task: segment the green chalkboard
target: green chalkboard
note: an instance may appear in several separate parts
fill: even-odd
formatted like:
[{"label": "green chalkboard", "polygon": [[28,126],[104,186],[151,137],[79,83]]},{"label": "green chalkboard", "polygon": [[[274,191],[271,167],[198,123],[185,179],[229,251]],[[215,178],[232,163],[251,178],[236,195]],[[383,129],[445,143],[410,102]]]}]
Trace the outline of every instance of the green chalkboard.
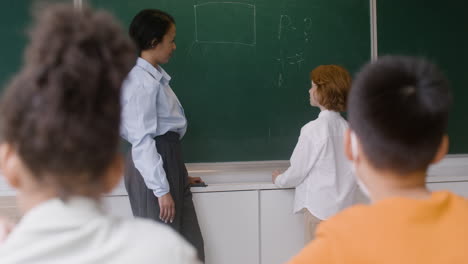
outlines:
[{"label": "green chalkboard", "polygon": [[92,6],[112,11],[127,28],[134,15],[143,8],[157,8],[168,12],[175,17],[177,26],[177,50],[171,61],[164,67],[172,77],[171,85],[184,107],[189,123],[188,131],[183,142],[186,161],[195,162],[239,161],[288,159],[297,141],[301,126],[317,117],[318,111],[309,106],[308,90],[310,86],[309,71],[321,64],[339,64],[345,66],[353,73],[370,58],[369,0],[241,0],[231,1],[171,0],[91,0]]},{"label": "green chalkboard", "polygon": [[47,3],[68,3],[72,4],[73,0],[51,0],[47,1],[35,0],[0,0],[0,35],[2,36],[0,54],[0,90],[3,90],[5,85],[20,68],[22,64],[24,49],[28,40],[28,34],[27,32],[32,23],[32,19],[35,9],[42,7]]},{"label": "green chalkboard", "polygon": [[456,0],[439,1],[433,0],[382,0],[377,2],[378,36],[379,55],[392,54],[400,54],[424,56],[437,63],[444,71],[451,83],[454,95],[454,104],[449,122],[450,153],[468,153],[468,111],[465,107],[468,100],[468,76],[466,66],[468,59],[468,17],[466,13],[468,9],[468,2]]},{"label": "green chalkboard", "polygon": [[31,20],[30,8],[32,1],[20,0],[5,0],[0,2],[0,33],[2,37],[0,67],[0,82],[3,88],[5,84],[20,67],[22,59],[22,54],[27,38],[26,31],[26,27]]}]

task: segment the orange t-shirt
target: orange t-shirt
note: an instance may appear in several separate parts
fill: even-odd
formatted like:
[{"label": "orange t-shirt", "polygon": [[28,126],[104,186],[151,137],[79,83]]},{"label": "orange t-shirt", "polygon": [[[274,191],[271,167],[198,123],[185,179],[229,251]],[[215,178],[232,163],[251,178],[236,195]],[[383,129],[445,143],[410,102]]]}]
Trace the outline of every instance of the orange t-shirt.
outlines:
[{"label": "orange t-shirt", "polygon": [[434,192],[429,199],[420,200],[405,198],[389,198],[367,206],[361,205],[348,209],[324,222],[318,227],[315,240],[309,244],[295,257],[291,260],[290,264],[325,264],[329,263],[360,264],[460,264],[468,264],[468,199],[444,191],[442,192]]}]

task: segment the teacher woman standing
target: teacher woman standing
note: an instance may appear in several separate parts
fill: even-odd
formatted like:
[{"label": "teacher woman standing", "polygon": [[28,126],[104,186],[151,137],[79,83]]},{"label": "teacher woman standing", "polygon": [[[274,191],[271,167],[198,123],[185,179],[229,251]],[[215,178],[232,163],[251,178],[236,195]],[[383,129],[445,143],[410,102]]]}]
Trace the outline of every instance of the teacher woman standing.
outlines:
[{"label": "teacher woman standing", "polygon": [[169,85],[171,78],[161,66],[169,61],[176,48],[175,40],[176,34],[175,20],[168,14],[162,11],[154,9],[147,9],[141,11],[134,17],[129,30],[130,37],[134,40],[139,51],[139,56],[136,63],[124,83],[122,101],[123,108],[121,134],[132,146],[127,159],[127,166],[125,174],[125,183],[134,216],[149,218],[168,224],[181,234],[197,248],[200,259],[204,261],[204,244],[192,199],[192,194],[190,190],[190,183],[198,182],[202,179],[189,177],[183,159],[180,140],[185,134],[187,127],[187,122],[182,105]]}]

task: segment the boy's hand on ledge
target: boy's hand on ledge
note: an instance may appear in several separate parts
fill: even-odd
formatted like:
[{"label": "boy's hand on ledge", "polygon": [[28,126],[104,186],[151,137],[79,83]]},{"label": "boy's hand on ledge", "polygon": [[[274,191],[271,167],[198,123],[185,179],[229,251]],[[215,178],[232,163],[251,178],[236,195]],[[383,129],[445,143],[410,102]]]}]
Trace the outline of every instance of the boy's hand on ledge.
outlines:
[{"label": "boy's hand on ledge", "polygon": [[282,171],[279,169],[277,169],[273,171],[272,174],[272,181],[274,185],[275,182],[277,177],[282,174]]}]

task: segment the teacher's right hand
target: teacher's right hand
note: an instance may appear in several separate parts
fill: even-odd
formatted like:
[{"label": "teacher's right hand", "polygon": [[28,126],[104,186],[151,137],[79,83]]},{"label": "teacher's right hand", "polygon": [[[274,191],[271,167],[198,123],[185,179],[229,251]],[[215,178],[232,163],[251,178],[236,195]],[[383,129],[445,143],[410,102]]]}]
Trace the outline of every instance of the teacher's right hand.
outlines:
[{"label": "teacher's right hand", "polygon": [[160,219],[166,223],[170,222],[171,224],[174,220],[175,214],[175,204],[173,199],[170,193],[168,193],[158,198],[160,210]]}]

